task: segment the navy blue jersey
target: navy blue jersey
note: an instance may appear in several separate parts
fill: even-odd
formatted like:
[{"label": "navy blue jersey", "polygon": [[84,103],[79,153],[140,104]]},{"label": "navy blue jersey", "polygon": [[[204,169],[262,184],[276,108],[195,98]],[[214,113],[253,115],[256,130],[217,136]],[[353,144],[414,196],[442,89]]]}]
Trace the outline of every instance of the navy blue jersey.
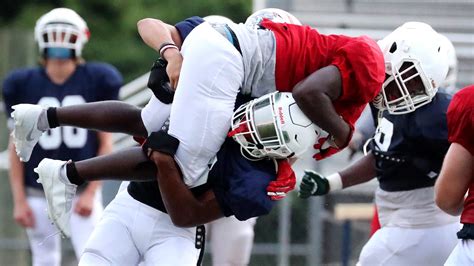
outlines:
[{"label": "navy blue jersey", "polygon": [[179,33],[181,37],[182,41],[184,41],[191,31],[197,26],[204,22],[204,19],[200,17],[196,16],[193,16],[175,24],[175,26]]},{"label": "navy blue jersey", "polygon": [[[402,115],[391,115],[385,110],[382,117],[383,118],[376,122],[378,125],[373,141],[371,143],[371,148],[376,160],[376,168],[381,189],[388,191],[399,191],[410,190],[424,187],[433,186],[438,175],[445,155],[449,146],[447,135],[447,125],[446,114],[449,103],[451,99],[450,95],[444,93],[438,92],[431,103],[421,107],[414,112]],[[372,110],[373,114],[377,114],[377,110]]]},{"label": "navy blue jersey", "polygon": [[[242,220],[267,214],[270,212],[275,203],[267,196],[266,188],[271,180],[276,180],[276,172],[274,163],[269,160],[263,160],[255,162],[247,160],[240,152],[240,146],[233,140],[228,137],[217,154],[217,161],[211,169],[209,173],[208,183],[191,189],[192,193],[197,196],[209,189],[213,190],[220,207],[225,216],[235,215],[237,219]],[[159,190],[158,183],[155,181],[151,182],[131,182],[128,187],[128,191],[133,198],[141,202],[164,212],[166,212]],[[192,29],[204,21],[201,17],[192,17],[176,24],[183,41]],[[250,97],[239,94],[235,105],[238,106],[251,100]]]},{"label": "navy blue jersey", "polygon": [[236,219],[243,220],[268,214],[271,210],[275,203],[267,196],[266,188],[270,182],[276,179],[276,171],[274,162],[268,159],[257,161],[251,161],[246,159],[240,152],[240,145],[228,137],[217,154],[217,162],[211,170],[209,174],[209,182],[216,196],[216,198],[225,216],[235,215]]},{"label": "navy blue jersey", "polygon": [[[240,151],[240,146],[232,138],[227,138],[217,154],[217,161],[210,170],[208,180],[206,184],[189,189],[197,197],[209,189],[213,190],[220,207],[225,216],[235,215],[237,219],[242,220],[268,214],[276,203],[267,196],[266,188],[271,180],[276,180],[276,172],[275,165],[271,160],[251,161],[244,158]],[[148,182],[131,182],[127,188],[130,195],[137,200],[161,211],[166,212],[164,204],[162,200],[157,181],[152,181]]]},{"label": "navy blue jersey", "polygon": [[[59,85],[55,84],[49,79],[43,67],[39,67],[17,70],[8,75],[3,84],[3,92],[7,116],[11,114],[13,105],[24,103],[37,104],[56,107],[105,100],[116,100],[123,81],[119,72],[112,66],[102,63],[85,63],[77,66],[76,70],[64,84]],[[70,127],[58,127],[43,134],[33,151],[30,160],[24,164],[25,172],[25,186],[41,189],[41,185],[36,182],[37,176],[33,170],[43,158],[49,158],[63,160],[71,159],[76,161],[93,157],[97,155],[98,146],[97,133],[83,129]]]}]

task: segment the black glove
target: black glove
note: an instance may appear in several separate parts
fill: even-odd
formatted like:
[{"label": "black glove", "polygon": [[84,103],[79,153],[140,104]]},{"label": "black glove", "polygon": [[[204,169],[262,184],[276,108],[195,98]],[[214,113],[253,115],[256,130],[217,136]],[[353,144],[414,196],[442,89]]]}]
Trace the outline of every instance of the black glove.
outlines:
[{"label": "black glove", "polygon": [[169,104],[173,102],[174,92],[170,85],[168,76],[166,70],[167,65],[167,61],[161,58],[160,58],[154,62],[150,71],[150,74],[147,86],[148,86],[156,97],[158,99],[165,104]]},{"label": "black glove", "polygon": [[315,196],[326,195],[329,191],[330,187],[327,178],[316,172],[311,170],[305,170],[304,175],[301,182],[298,195],[301,198],[307,198],[311,196]]}]

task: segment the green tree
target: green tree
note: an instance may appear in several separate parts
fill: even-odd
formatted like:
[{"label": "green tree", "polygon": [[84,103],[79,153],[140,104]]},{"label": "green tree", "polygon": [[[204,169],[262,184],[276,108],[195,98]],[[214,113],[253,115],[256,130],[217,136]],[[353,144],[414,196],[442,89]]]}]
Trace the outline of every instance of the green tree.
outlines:
[{"label": "green tree", "polygon": [[87,22],[91,32],[91,39],[84,49],[84,56],[86,60],[95,60],[108,62],[116,66],[122,72],[127,82],[149,70],[152,62],[157,57],[156,52],[146,46],[141,40],[137,32],[136,25],[137,21],[146,17],[158,18],[171,24],[175,23],[185,18],[195,15],[201,16],[214,15],[222,15],[228,17],[237,22],[244,21],[251,11],[251,0],[230,0],[226,1],[212,0],[186,1],[160,0],[138,0],[134,1],[116,0],[54,0],[46,1],[32,0],[16,1],[6,0],[5,5],[0,14],[0,27],[13,27],[22,29],[32,30],[37,19],[49,10],[56,7],[66,7],[76,10]]}]

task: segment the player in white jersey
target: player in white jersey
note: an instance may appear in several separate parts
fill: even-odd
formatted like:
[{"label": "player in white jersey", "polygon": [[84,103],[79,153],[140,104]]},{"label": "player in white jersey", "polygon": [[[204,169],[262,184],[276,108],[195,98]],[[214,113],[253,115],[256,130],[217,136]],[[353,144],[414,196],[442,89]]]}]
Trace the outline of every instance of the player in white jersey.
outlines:
[{"label": "player in white jersey", "polygon": [[[358,265],[442,265],[456,243],[454,233],[460,228],[456,217],[452,217],[442,212],[434,203],[434,182],[439,173],[443,159],[448,147],[446,119],[446,111],[451,97],[447,94],[438,92],[429,103],[408,114],[395,115],[385,112],[373,118],[378,125],[375,135],[370,143],[371,152],[348,168],[338,173],[325,177],[313,172],[307,172],[300,187],[300,196],[323,195],[331,191],[351,186],[378,177],[379,185],[376,191],[375,200],[381,227],[370,239],[360,253]],[[448,61],[439,61],[437,57],[429,55],[439,49],[446,49],[440,36],[426,24],[410,22],[403,25],[395,35],[388,36],[380,42],[387,64],[391,66],[404,68],[413,64],[420,66],[428,76],[433,75],[433,70],[439,68],[447,69]],[[402,71],[401,80],[413,79],[408,71]],[[409,42],[409,49],[401,50]],[[425,36],[421,40],[419,36]],[[371,111],[377,113],[376,109]]]},{"label": "player in white jersey", "polygon": [[[254,227],[257,221],[257,217],[243,221],[239,221],[234,215],[216,220],[206,225],[209,236],[212,255],[212,263],[216,266],[241,266],[248,265],[250,260],[254,236]],[[293,16],[287,12],[280,9],[272,8],[268,8],[257,11],[247,18],[245,24],[250,27],[257,27],[260,21],[265,18],[278,22],[295,24],[300,25],[302,24]],[[220,16],[208,16],[203,19],[211,23],[233,23],[230,19]]]}]

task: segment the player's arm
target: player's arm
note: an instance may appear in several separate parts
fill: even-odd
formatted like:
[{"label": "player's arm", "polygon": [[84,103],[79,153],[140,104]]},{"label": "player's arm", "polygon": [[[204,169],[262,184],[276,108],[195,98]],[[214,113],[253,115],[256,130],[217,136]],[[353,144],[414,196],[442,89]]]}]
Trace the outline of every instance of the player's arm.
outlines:
[{"label": "player's arm", "polygon": [[150,47],[159,53],[168,63],[167,68],[166,68],[170,82],[171,88],[176,88],[178,83],[181,66],[183,58],[180,52],[180,49],[182,42],[180,35],[177,29],[173,26],[165,23],[160,20],[151,18],[145,18],[138,21],[137,25],[138,31],[143,41]]},{"label": "player's arm", "polygon": [[157,177],[163,201],[167,211],[175,225],[181,227],[191,227],[207,223],[224,216],[215,197],[214,193],[210,190],[204,194],[201,198],[197,199],[186,186],[181,176],[173,157],[167,154],[156,151],[153,151],[150,157],[155,163],[158,169]]},{"label": "player's arm", "polygon": [[96,102],[60,107],[56,108],[56,112],[52,114],[48,109],[48,121],[52,115],[59,125],[60,126],[71,126],[85,128],[95,130],[111,132],[118,132],[138,136],[146,137],[148,134],[141,117],[141,109],[133,105],[118,101],[99,101],[101,102]]},{"label": "player's arm", "polygon": [[348,143],[350,137],[351,131],[349,124],[344,121],[337,113],[331,102],[339,98],[342,92],[342,84],[340,72],[336,66],[330,65],[316,71],[300,82],[293,88],[293,97],[300,108],[309,119],[314,123],[334,137],[335,144],[339,147],[345,147]]},{"label": "player's arm", "polygon": [[33,227],[35,223],[33,213],[27,201],[25,192],[24,177],[24,169],[23,164],[20,160],[16,154],[15,148],[12,140],[10,137],[9,148],[8,146],[9,154],[10,168],[9,173],[10,185],[12,193],[14,205],[13,215],[16,222],[24,227]]},{"label": "player's arm", "polygon": [[464,197],[471,183],[474,172],[474,162],[473,155],[461,145],[457,143],[452,143],[445,157],[440,174],[435,184],[435,202],[442,210],[449,214],[457,216],[462,212],[464,200]]},{"label": "player's arm", "polygon": [[369,181],[376,176],[375,165],[375,159],[371,152],[355,162],[345,169],[339,172],[326,177],[314,171],[305,171],[301,184],[300,183],[299,197],[303,198],[307,198],[310,196],[319,196],[328,194],[330,192],[342,189]]}]

